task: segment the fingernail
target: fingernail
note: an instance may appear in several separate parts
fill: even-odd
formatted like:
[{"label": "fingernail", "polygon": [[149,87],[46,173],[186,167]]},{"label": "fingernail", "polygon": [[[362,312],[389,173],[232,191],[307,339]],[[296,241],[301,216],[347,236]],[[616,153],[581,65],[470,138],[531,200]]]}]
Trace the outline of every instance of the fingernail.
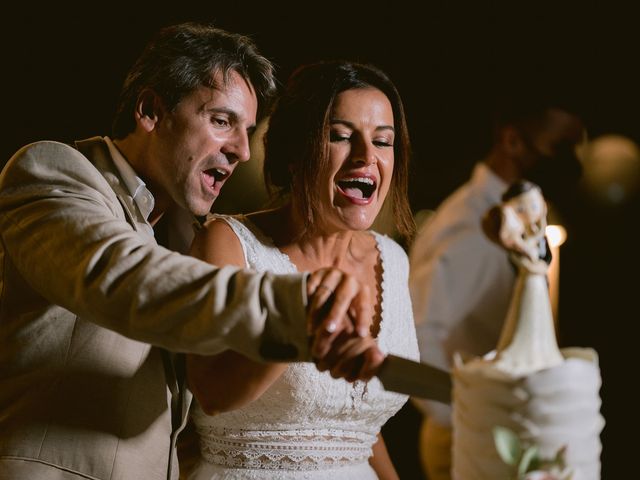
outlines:
[{"label": "fingernail", "polygon": [[369,329],[365,327],[360,327],[358,330],[358,334],[359,336],[364,338],[364,337],[368,336],[369,332]]},{"label": "fingernail", "polygon": [[337,324],[334,322],[330,322],[332,323],[327,324],[325,328],[325,329],[328,333],[332,333],[336,331],[337,327]]}]

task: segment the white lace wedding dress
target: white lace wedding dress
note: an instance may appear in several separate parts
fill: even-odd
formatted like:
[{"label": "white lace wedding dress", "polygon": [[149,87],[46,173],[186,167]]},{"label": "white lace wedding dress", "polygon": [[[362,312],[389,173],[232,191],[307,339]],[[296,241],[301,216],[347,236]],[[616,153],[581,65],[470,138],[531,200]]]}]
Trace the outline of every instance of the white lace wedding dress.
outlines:
[{"label": "white lace wedding dress", "polygon": [[[382,425],[402,407],[408,397],[385,391],[377,378],[364,382],[351,383],[334,379],[326,372],[319,372],[312,363],[294,363],[260,398],[240,409],[212,416],[205,415],[195,401],[191,411],[200,438],[201,458],[190,480],[229,479],[298,479],[362,480],[378,478],[368,463],[372,446]],[[405,253],[397,243],[383,235],[372,233],[375,237],[382,265],[382,318],[378,339],[381,351],[413,359],[419,358],[408,288],[408,263]],[[287,256],[274,247],[272,243],[247,217],[225,217],[241,241],[248,267],[260,271],[268,270],[278,273],[294,273],[296,269]]]}]

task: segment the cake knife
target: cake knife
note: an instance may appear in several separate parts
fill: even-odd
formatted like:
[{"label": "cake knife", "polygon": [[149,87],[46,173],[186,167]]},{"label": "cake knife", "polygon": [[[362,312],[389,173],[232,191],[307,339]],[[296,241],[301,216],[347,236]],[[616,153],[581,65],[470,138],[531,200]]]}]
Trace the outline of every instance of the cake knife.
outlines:
[{"label": "cake knife", "polygon": [[452,380],[450,374],[445,371],[427,364],[417,362],[393,355],[387,355],[377,374],[377,376],[386,390],[437,401],[447,404],[451,403]]}]

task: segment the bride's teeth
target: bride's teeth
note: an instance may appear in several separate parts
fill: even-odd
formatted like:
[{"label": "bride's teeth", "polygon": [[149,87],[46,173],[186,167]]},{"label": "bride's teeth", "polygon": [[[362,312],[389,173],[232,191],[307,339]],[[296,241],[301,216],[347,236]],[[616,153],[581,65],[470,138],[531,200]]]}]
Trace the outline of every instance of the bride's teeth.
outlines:
[{"label": "bride's teeth", "polygon": [[374,183],[372,179],[367,177],[355,177],[351,178],[345,178],[340,181],[351,182],[359,182],[364,183],[369,185],[373,185]]},{"label": "bride's teeth", "polygon": [[348,177],[336,181],[339,187],[348,197],[360,199],[370,198],[376,188],[376,183],[372,178],[366,177]]}]

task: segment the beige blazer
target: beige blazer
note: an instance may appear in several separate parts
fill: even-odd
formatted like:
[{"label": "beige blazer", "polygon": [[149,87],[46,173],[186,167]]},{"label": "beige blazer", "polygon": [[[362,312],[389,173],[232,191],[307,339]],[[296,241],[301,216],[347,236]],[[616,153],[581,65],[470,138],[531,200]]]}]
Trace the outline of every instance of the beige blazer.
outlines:
[{"label": "beige blazer", "polygon": [[124,185],[101,138],[78,143],[80,151],[58,142],[40,142],[23,147],[8,163],[0,178],[0,479],[176,479],[178,474],[173,443],[185,419],[190,399],[178,366],[164,350],[213,354],[230,347],[254,359],[305,360],[309,358],[304,310],[306,288],[304,275],[275,276],[253,273],[230,267],[218,268],[159,246]]}]

